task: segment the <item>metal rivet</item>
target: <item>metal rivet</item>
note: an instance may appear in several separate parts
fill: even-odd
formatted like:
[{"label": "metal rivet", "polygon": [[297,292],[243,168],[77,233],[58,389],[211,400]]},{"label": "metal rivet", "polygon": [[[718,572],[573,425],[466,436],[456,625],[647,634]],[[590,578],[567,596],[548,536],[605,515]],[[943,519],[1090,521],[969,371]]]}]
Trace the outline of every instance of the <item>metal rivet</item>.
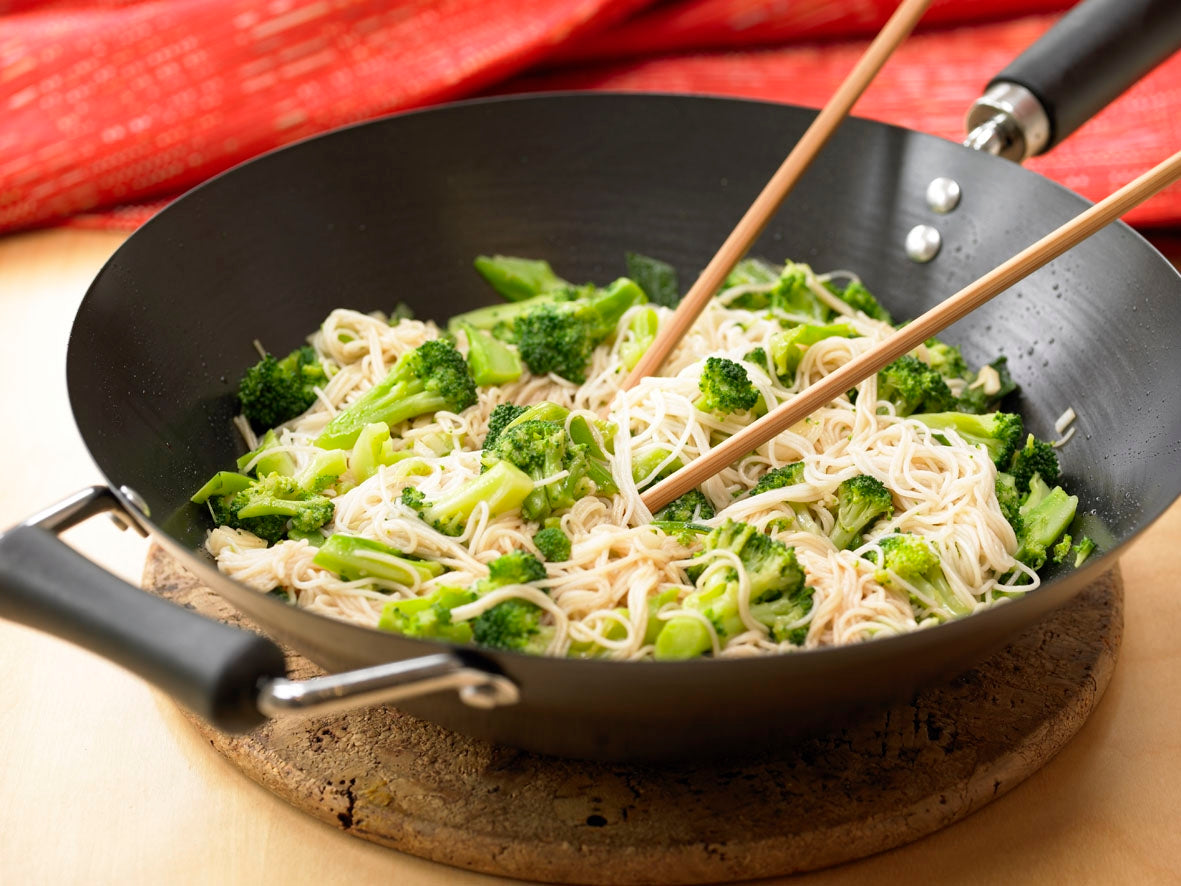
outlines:
[{"label": "metal rivet", "polygon": [[941,236],[937,229],[928,225],[920,224],[911,229],[906,236],[905,243],[905,250],[908,257],[918,263],[925,263],[931,261],[938,253],[941,247]]},{"label": "metal rivet", "polygon": [[957,207],[960,201],[962,194],[960,186],[955,180],[945,177],[938,177],[929,183],[926,193],[926,199],[929,207],[934,211],[941,214],[949,213]]},{"label": "metal rivet", "polygon": [[129,504],[146,517],[150,517],[150,509],[146,502],[138,492],[126,485],[122,485],[119,490]]},{"label": "metal rivet", "polygon": [[519,692],[515,684],[502,676],[489,674],[486,682],[464,686],[459,691],[459,698],[465,704],[471,707],[487,710],[501,706],[515,704],[519,699]]}]

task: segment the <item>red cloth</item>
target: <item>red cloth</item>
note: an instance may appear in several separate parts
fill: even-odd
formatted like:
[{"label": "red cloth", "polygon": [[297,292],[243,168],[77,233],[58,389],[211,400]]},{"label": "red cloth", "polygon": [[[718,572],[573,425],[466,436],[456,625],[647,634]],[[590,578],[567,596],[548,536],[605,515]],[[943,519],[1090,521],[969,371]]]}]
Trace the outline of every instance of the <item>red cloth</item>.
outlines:
[{"label": "red cloth", "polygon": [[[385,113],[485,92],[570,88],[686,91],[760,97],[814,106],[823,104],[895,5],[894,0],[679,0],[652,6],[649,0],[402,0],[0,0],[0,232],[57,222],[133,228],[169,197],[250,156],[301,137]],[[1027,11],[1061,10],[1070,0],[936,0],[917,34],[898,50],[854,112],[959,140],[964,111],[988,79],[1050,24],[1052,16],[1012,18]],[[1094,200],[1170,154],[1181,141],[1181,61],[1179,56],[1162,67],[1052,154],[1029,164]],[[1139,225],[1181,225],[1181,190],[1173,189],[1128,216]]]}]

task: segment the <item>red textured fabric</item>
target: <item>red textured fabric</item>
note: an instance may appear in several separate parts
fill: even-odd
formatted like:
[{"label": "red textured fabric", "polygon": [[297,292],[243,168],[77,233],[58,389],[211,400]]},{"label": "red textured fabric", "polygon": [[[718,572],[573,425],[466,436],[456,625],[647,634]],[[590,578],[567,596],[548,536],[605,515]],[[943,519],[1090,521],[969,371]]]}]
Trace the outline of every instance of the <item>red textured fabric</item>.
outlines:
[{"label": "red textured fabric", "polygon": [[[501,89],[515,92],[576,89],[702,93],[774,100],[815,107],[823,106],[864,51],[867,41],[742,52],[704,53],[632,61],[585,69],[521,77]],[[1009,22],[914,35],[896,51],[854,108],[854,114],[963,141],[965,112],[993,75],[1049,28],[1056,16],[1033,16]],[[1027,166],[1096,201],[1172,154],[1181,143],[1181,56],[1179,52],[1048,154],[1029,160]],[[1181,225],[1181,185],[1175,185],[1126,215],[1126,220],[1142,228]]]},{"label": "red textured fabric", "polygon": [[[896,0],[650,0],[330,0],[0,0],[0,232],[57,222],[132,229],[179,191],[261,151],[346,123],[481,92],[580,88],[698,92],[757,97],[814,106],[823,104],[892,9]],[[919,30],[886,67],[855,113],[959,139],[963,113],[986,81],[1049,25],[1051,17],[1011,18],[1019,13],[1060,9],[1070,0],[936,0]],[[1181,59],[1172,60],[1050,156],[1029,165],[1095,199],[1156,162],[1181,143]],[[1181,197],[1176,189],[1136,211],[1129,219],[1141,225],[1181,225]]]}]

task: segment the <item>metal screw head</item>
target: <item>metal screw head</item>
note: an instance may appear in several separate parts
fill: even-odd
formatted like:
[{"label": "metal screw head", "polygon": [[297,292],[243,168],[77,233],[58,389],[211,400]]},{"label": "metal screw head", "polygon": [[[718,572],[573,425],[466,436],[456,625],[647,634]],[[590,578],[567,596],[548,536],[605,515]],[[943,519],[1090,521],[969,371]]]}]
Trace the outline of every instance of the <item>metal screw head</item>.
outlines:
[{"label": "metal screw head", "polygon": [[520,699],[519,690],[512,681],[500,675],[488,674],[485,682],[461,687],[458,694],[461,701],[471,707],[488,710],[501,706],[514,704]]},{"label": "metal screw head", "polygon": [[955,180],[945,177],[938,177],[931,181],[926,190],[926,199],[929,207],[937,213],[944,214],[951,212],[958,206],[962,195],[960,186]]},{"label": "metal screw head", "polygon": [[132,488],[126,485],[121,485],[119,489],[120,493],[124,496],[128,503],[138,511],[145,517],[150,517],[150,508],[146,502],[139,493]]},{"label": "metal screw head", "polygon": [[938,230],[929,225],[921,224],[911,229],[906,235],[905,244],[905,250],[908,257],[918,263],[925,263],[931,261],[938,253],[941,247],[941,236]]}]

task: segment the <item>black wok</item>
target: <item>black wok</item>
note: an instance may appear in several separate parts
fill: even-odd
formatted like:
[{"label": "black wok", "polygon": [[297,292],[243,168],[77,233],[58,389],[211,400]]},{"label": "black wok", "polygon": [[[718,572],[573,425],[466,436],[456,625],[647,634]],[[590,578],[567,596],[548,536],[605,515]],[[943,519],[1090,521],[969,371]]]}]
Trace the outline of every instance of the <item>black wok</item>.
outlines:
[{"label": "black wok", "polygon": [[[755,659],[642,664],[541,658],[431,644],[341,623],[297,609],[224,578],[202,550],[209,519],[189,494],[242,451],[231,425],[236,380],[255,359],[254,337],[277,353],[295,347],[334,306],[387,310],[400,300],[435,320],[488,302],[489,294],[470,266],[475,254],[497,252],[547,258],[567,278],[605,281],[619,274],[625,249],[663,257],[689,279],[701,267],[815,114],[796,107],[709,98],[583,94],[478,101],[396,116],[305,141],[234,169],[181,198],[131,237],[99,272],[78,313],[69,346],[68,377],[72,405],[85,442],[109,482],[0,536],[0,614],[66,636],[136,669],[224,728],[248,728],[268,713],[298,710],[314,692],[269,679],[283,673],[281,656],[269,641],[203,620],[130,588],[63,548],[53,531],[106,507],[121,507],[172,553],[268,632],[332,671],[406,661],[370,676],[362,700],[389,700],[386,683],[409,684],[400,707],[462,732],[548,753],[609,758],[661,757],[751,749],[951,676],[1067,599],[1115,564],[1119,552],[1181,493],[1181,369],[1174,338],[1181,325],[1181,277],[1147,242],[1123,224],[1113,225],[947,332],[974,364],[1004,352],[1023,387],[1015,402],[1033,433],[1053,438],[1053,420],[1070,405],[1078,412],[1077,434],[1063,452],[1064,484],[1080,497],[1080,521],[1102,550],[1079,570],[1061,570],[1028,597],[937,628],[854,646]],[[843,125],[767,229],[753,254],[806,261],[819,269],[854,268],[898,316],[916,315],[1083,209],[1085,200],[1013,163],[921,134],[853,118]],[[920,222],[940,229],[943,251],[927,265],[908,260],[902,246],[906,233]],[[933,214],[923,195],[934,176],[952,177],[963,187],[962,205],[948,215]]]}]

